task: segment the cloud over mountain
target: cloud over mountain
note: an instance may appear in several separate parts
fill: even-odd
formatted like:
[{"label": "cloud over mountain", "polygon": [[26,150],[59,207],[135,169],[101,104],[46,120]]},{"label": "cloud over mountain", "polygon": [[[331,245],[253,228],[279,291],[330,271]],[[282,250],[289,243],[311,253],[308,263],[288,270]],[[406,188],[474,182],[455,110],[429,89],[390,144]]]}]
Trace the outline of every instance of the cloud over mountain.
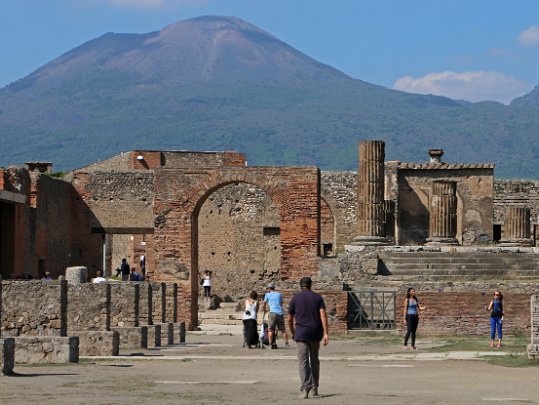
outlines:
[{"label": "cloud over mountain", "polygon": [[443,71],[431,73],[421,77],[415,78],[407,76],[398,79],[394,85],[395,89],[412,93],[439,95],[455,99],[465,100],[475,102],[489,100],[497,101],[506,104],[515,98],[525,93],[527,89],[527,84],[498,72],[488,71],[462,72]]},{"label": "cloud over mountain", "polygon": [[538,27],[534,25],[528,28],[521,33],[519,34],[518,39],[519,42],[524,45],[538,45],[539,43],[539,27]]}]

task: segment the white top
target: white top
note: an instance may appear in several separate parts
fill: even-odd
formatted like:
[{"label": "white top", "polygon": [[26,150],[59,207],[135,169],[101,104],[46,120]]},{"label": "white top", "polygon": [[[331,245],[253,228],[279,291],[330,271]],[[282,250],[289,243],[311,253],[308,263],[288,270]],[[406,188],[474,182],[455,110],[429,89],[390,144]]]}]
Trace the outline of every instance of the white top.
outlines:
[{"label": "white top", "polygon": [[211,287],[211,276],[207,275],[209,276],[205,276],[203,280],[203,286],[206,287]]},{"label": "white top", "polygon": [[[245,309],[242,320],[254,319],[255,320],[257,319],[257,315],[258,303],[259,302],[255,301],[251,304],[248,299],[245,302]],[[248,312],[250,313],[248,315],[247,311]]]},{"label": "white top", "polygon": [[92,281],[92,283],[98,283],[96,284],[103,283],[107,282],[106,278],[102,277],[95,277]]}]

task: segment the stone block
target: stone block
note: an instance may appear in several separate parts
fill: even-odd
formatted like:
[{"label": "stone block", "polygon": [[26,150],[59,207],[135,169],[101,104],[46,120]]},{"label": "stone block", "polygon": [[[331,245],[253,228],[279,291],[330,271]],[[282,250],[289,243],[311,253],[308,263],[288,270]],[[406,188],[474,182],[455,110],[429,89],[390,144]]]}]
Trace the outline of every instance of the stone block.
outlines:
[{"label": "stone block", "polygon": [[14,368],[15,360],[15,342],[13,338],[8,338],[6,339],[0,339],[0,375],[8,375],[12,373]]},{"label": "stone block", "polygon": [[147,326],[148,334],[147,338],[148,344],[148,348],[151,348],[160,347],[162,338],[161,324],[157,324],[159,325],[149,325]]},{"label": "stone block", "polygon": [[171,323],[164,323],[160,324],[161,326],[161,342],[169,345],[174,344],[174,323],[169,322]]},{"label": "stone block", "polygon": [[118,327],[110,328],[114,331],[118,332],[119,334],[120,349],[123,350],[139,349],[148,347],[148,326],[143,326],[141,327]]},{"label": "stone block", "polygon": [[78,336],[79,340],[79,354],[82,356],[115,356],[119,355],[120,339],[118,331],[75,331],[71,333],[75,336]]},{"label": "stone block", "polygon": [[75,284],[80,284],[88,282],[88,271],[86,267],[82,266],[74,266],[72,267],[67,267],[66,270],[65,277],[68,283]]},{"label": "stone block", "polygon": [[15,356],[17,364],[55,363],[78,363],[79,357],[79,340],[77,336],[66,337],[34,336],[32,337],[19,337],[15,338]]}]

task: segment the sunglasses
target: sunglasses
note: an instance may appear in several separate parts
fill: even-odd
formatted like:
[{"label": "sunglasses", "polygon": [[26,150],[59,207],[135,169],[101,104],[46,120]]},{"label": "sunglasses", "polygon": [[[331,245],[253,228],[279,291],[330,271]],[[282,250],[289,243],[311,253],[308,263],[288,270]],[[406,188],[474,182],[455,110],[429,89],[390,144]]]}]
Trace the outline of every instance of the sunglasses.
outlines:
[{"label": "sunglasses", "polygon": [[499,294],[497,293],[495,293],[494,296],[499,296]]}]

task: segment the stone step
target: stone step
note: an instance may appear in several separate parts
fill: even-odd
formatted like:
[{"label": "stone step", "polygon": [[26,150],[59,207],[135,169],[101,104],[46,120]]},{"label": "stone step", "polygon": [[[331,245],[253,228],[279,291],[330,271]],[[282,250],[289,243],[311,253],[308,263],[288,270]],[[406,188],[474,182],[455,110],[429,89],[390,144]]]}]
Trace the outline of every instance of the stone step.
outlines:
[{"label": "stone step", "polygon": [[522,264],[531,263],[539,265],[539,258],[535,256],[531,257],[507,258],[509,257],[497,257],[493,255],[485,257],[468,257],[470,258],[440,257],[380,257],[384,263],[405,264],[412,264],[416,263],[429,264],[452,264],[456,263],[458,264],[462,263],[479,264],[489,263],[494,264]]}]

